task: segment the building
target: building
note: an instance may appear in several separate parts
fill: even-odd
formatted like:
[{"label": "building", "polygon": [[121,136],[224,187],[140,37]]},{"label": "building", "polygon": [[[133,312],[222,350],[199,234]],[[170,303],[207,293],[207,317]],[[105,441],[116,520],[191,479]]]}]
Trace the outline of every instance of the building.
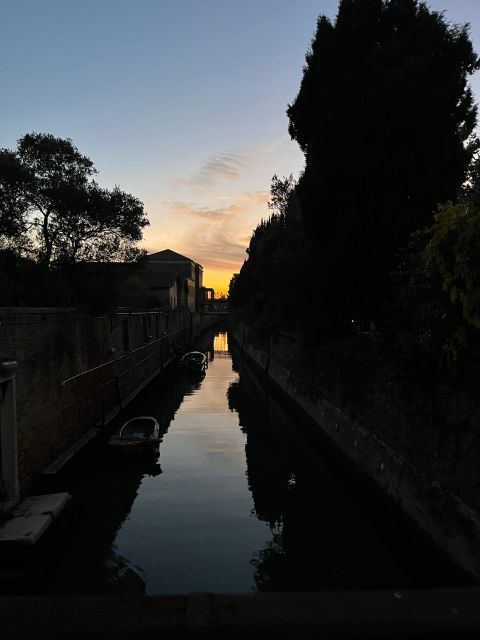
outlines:
[{"label": "building", "polygon": [[177,272],[148,270],[145,276],[145,281],[148,287],[149,295],[151,301],[155,300],[155,306],[171,308],[172,309],[186,308],[187,292],[184,279],[180,277]]},{"label": "building", "polygon": [[[194,260],[168,249],[147,255],[147,268],[148,272],[147,279],[149,289],[151,293],[157,295],[167,286],[171,292],[173,287],[167,283],[172,275],[177,276],[180,282],[176,281],[176,293],[172,297],[177,299],[177,307],[187,308],[193,311],[200,311],[204,297],[203,286],[203,267]],[[162,293],[163,299],[166,294]]]}]

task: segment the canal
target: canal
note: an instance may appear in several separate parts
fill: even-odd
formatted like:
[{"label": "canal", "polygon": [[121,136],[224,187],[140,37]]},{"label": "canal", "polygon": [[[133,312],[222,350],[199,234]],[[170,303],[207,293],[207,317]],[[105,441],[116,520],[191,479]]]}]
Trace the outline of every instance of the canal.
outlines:
[{"label": "canal", "polygon": [[203,380],[176,373],[154,380],[124,411],[112,429],[134,415],[152,415],[160,422],[162,437],[158,459],[121,455],[108,449],[107,436],[82,452],[57,478],[49,490],[70,491],[73,500],[56,523],[32,549],[1,554],[0,593],[27,594],[168,594],[200,591],[233,592],[296,590],[407,588],[466,585],[466,580],[426,539],[322,440],[312,443],[302,435],[312,430],[275,392],[267,389],[260,376],[229,349],[227,333],[213,335],[202,348],[209,354],[209,367]]}]

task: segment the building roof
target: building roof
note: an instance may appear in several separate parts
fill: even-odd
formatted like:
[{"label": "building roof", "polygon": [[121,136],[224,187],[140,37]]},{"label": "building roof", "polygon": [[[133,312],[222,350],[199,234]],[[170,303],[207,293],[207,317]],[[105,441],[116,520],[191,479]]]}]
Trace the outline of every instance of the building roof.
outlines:
[{"label": "building roof", "polygon": [[189,258],[169,249],[147,255],[148,260],[170,261],[174,261],[191,262],[197,264],[193,259]]}]

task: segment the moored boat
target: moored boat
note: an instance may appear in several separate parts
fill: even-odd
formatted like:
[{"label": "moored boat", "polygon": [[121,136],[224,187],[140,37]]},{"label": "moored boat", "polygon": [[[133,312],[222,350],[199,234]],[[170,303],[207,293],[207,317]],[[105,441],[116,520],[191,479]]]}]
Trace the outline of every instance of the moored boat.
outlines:
[{"label": "moored boat", "polygon": [[197,351],[193,351],[183,355],[179,362],[180,369],[186,370],[192,372],[198,373],[202,373],[208,367],[208,363],[206,355],[202,352]]},{"label": "moored boat", "polygon": [[140,416],[131,419],[124,424],[115,436],[112,436],[109,441],[109,445],[113,447],[134,448],[145,448],[158,446],[160,442],[159,433],[159,425],[155,418],[148,416]]}]

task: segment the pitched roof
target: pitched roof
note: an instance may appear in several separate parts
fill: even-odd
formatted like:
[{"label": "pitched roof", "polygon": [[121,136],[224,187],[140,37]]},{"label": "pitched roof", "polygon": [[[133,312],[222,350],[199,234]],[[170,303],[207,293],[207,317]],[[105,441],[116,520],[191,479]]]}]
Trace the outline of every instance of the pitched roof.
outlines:
[{"label": "pitched roof", "polygon": [[191,259],[169,249],[167,249],[162,251],[147,255],[147,259],[162,260],[170,261],[173,260],[180,260],[185,261],[196,262]]}]

